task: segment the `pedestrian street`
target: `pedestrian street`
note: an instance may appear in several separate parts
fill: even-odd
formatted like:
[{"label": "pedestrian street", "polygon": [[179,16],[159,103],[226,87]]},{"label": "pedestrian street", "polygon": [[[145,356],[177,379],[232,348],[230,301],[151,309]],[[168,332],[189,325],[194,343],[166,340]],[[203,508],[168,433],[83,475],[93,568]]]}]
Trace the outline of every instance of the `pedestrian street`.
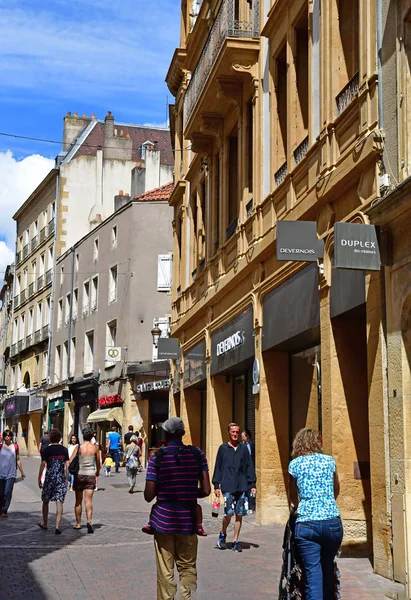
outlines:
[{"label": "pedestrian street", "polygon": [[[124,468],[110,478],[100,476],[99,491],[94,494],[94,534],[88,536],[83,515],[83,527],[80,532],[72,530],[74,493],[67,493],[62,524],[63,535],[54,535],[54,504],[50,504],[49,529],[43,532],[37,525],[41,515],[40,493],[37,487],[37,475],[40,462],[38,458],[22,458],[27,480],[16,483],[8,518],[0,519],[2,552],[0,567],[0,597],[12,600],[112,600],[114,596],[119,600],[133,597],[142,600],[155,600],[156,576],[152,537],[140,532],[148,519],[149,507],[142,497],[145,473],[139,474],[135,494],[129,494]],[[224,551],[215,548],[221,520],[211,518],[211,505],[203,503],[204,526],[209,536],[199,539],[198,572],[198,592],[192,596],[200,600],[229,599],[273,600],[277,599],[281,559],[282,527],[255,525],[251,516],[245,519],[240,538],[244,551],[240,554],[231,551],[232,527],[227,534],[228,548]],[[397,598],[394,584],[373,574],[368,559],[344,558],[339,561],[342,585],[342,600],[383,600],[387,598]]]}]

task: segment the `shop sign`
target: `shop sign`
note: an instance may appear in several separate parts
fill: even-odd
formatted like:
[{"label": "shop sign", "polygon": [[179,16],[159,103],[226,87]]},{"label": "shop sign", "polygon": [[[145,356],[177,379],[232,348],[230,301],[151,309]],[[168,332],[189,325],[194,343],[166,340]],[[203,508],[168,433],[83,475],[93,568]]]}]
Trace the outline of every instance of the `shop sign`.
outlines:
[{"label": "shop sign", "polygon": [[170,379],[164,379],[166,380],[161,380],[149,382],[142,383],[137,385],[136,387],[136,391],[141,393],[146,392],[160,390],[165,389],[169,389],[170,387]]},{"label": "shop sign", "polygon": [[39,396],[35,394],[30,394],[29,398],[29,402],[28,411],[30,412],[37,411],[41,410],[42,411],[44,407],[44,403],[45,399],[44,396]]},{"label": "shop sign", "polygon": [[372,225],[352,223],[344,223],[340,222],[334,224],[334,266],[337,268],[342,268],[366,270],[380,270],[381,262],[376,227]]},{"label": "shop sign", "polygon": [[[315,263],[303,269],[284,283],[265,296],[263,300],[263,334],[262,347],[263,351],[276,347],[280,351],[292,350],[294,342],[308,346],[316,344],[315,338],[319,335],[320,307],[318,285],[318,268]],[[292,339],[298,336],[298,340]]]},{"label": "shop sign", "polygon": [[276,224],[276,254],[277,260],[303,262],[315,262],[318,258],[322,258],[324,253],[324,245],[323,241],[318,239],[317,234],[317,226],[316,222],[306,221],[290,221],[278,220]]},{"label": "shop sign", "polygon": [[9,400],[11,401],[6,401],[5,408],[4,410],[5,416],[14,416],[16,412],[16,404],[15,400]]},{"label": "shop sign", "polygon": [[0,395],[3,395],[7,393],[7,386],[0,386]]},{"label": "shop sign", "polygon": [[106,407],[121,403],[122,403],[121,395],[119,394],[115,394],[108,396],[99,398],[98,401],[98,405],[101,409],[101,407]]},{"label": "shop sign", "polygon": [[179,356],[179,340],[176,338],[166,338],[160,337],[158,340],[158,353],[157,358],[163,360],[176,360]]},{"label": "shop sign", "polygon": [[183,388],[186,388],[206,380],[206,364],[205,360],[206,356],[206,349],[205,340],[203,340],[185,353],[184,360]]},{"label": "shop sign", "polygon": [[110,346],[105,348],[105,361],[108,362],[117,362],[121,361],[121,347],[114,347]]},{"label": "shop sign", "polygon": [[212,350],[211,375],[217,374],[245,361],[254,357],[253,313],[251,308],[245,311],[226,325],[213,334],[211,342]]},{"label": "shop sign", "polygon": [[64,398],[60,397],[52,400],[49,400],[49,413],[51,412],[55,412],[59,411],[64,410]]}]

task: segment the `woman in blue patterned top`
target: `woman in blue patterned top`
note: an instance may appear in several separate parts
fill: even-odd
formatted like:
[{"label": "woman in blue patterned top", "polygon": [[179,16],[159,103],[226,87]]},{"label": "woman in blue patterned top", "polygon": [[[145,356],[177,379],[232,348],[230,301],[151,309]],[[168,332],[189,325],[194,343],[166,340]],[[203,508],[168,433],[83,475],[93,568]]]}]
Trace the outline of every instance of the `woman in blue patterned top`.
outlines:
[{"label": "woman in blue patterned top", "polygon": [[332,600],[334,596],[334,559],[342,542],[343,528],[336,500],[339,493],[339,481],[334,457],[323,454],[319,433],[311,429],[301,429],[293,441],[292,460],[289,465],[290,483],[290,500],[296,511],[296,521],[294,537],[304,571],[306,582],[306,600]]}]

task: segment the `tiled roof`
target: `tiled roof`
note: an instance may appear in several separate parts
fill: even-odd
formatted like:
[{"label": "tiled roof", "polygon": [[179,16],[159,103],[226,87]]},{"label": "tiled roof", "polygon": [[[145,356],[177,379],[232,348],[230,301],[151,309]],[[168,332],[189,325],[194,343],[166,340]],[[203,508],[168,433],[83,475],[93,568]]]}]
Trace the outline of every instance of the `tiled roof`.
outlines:
[{"label": "tiled roof", "polygon": [[[164,165],[174,165],[174,159],[172,149],[170,129],[153,128],[136,125],[125,125],[114,122],[114,128],[117,129],[118,135],[122,132],[124,137],[130,136],[133,142],[132,160],[137,162],[141,160],[141,147],[145,142],[149,141],[153,143],[157,141],[157,148],[161,151],[160,162]],[[98,121],[95,126],[72,158],[77,158],[80,156],[95,156],[99,145],[103,147],[104,141],[104,122]]]},{"label": "tiled roof", "polygon": [[173,191],[174,187],[173,181],[152,190],[146,192],[135,197],[134,200],[141,201],[151,201],[166,200],[168,201]]}]

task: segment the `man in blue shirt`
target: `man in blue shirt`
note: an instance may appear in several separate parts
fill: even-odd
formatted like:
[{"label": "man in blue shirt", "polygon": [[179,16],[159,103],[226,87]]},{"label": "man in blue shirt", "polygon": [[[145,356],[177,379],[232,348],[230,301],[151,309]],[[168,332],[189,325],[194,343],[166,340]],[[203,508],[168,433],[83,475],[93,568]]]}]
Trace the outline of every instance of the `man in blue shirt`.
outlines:
[{"label": "man in blue shirt", "polygon": [[119,474],[119,444],[121,437],[117,430],[117,426],[112,426],[111,431],[107,436],[106,452],[110,453],[115,463],[115,472]]}]

